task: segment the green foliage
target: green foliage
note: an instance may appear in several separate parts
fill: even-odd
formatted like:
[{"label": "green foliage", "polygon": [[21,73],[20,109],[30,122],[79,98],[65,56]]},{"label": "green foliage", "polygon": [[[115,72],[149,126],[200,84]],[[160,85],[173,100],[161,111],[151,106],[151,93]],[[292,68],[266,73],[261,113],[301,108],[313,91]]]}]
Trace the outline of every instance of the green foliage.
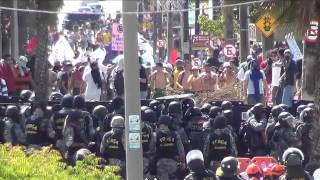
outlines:
[{"label": "green foliage", "polygon": [[36,150],[28,151],[23,147],[13,147],[9,145],[0,145],[0,179],[11,180],[15,179],[46,180],[89,180],[93,179],[112,180],[120,180],[120,177],[116,176],[115,173],[118,169],[116,167],[112,167],[100,168],[98,165],[99,158],[98,160],[94,155],[89,155],[85,160],[77,162],[76,166],[74,167],[67,166],[62,160],[60,153],[58,151],[54,150],[49,147],[45,147],[40,150]]},{"label": "green foliage", "polygon": [[202,30],[203,31],[207,33],[212,36],[217,37],[219,38],[223,36],[223,32],[224,18],[223,16],[219,16],[221,17],[217,20],[212,20],[207,17],[208,16],[200,15],[198,19],[200,26]]}]

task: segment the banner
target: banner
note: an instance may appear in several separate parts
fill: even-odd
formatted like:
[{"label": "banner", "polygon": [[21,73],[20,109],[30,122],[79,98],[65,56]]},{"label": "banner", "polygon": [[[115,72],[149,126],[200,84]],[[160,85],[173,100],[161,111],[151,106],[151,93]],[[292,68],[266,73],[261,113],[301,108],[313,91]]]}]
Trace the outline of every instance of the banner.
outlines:
[{"label": "banner", "polygon": [[49,58],[48,58],[51,65],[55,65],[53,64],[58,61],[58,62],[62,63],[64,61],[68,60],[73,61],[75,56],[74,52],[69,43],[64,36],[60,35],[59,39],[54,46],[50,55]]},{"label": "banner", "polygon": [[286,35],[285,38],[293,56],[293,60],[296,60],[294,61],[301,59],[303,59],[303,54],[301,52],[300,48],[298,46],[294,36],[293,33],[290,33]]},{"label": "banner", "polygon": [[123,29],[122,25],[118,23],[114,23],[112,26],[112,50],[117,51],[124,51],[124,44]]}]

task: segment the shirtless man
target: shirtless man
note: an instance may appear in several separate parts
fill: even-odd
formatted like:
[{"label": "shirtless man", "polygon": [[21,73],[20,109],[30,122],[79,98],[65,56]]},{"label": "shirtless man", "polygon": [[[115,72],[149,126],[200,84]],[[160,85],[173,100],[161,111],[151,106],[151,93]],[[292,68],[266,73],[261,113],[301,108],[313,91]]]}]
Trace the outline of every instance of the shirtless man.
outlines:
[{"label": "shirtless man", "polygon": [[184,90],[185,93],[191,92],[190,90],[191,88],[188,82],[188,80],[191,74],[192,74],[191,71],[192,65],[190,60],[185,60],[185,64],[184,71],[182,71],[179,75],[179,77],[177,83],[176,83],[178,88],[181,90]]},{"label": "shirtless man", "polygon": [[223,67],[223,71],[219,78],[220,84],[220,88],[229,89],[227,88],[232,88],[236,81],[236,77],[234,72],[230,64],[228,63],[224,63]]},{"label": "shirtless man", "polygon": [[150,79],[150,87],[152,91],[153,97],[154,98],[156,98],[160,97],[165,96],[166,88],[169,84],[170,86],[170,81],[168,73],[163,69],[163,64],[161,63],[157,63],[155,69],[155,71],[151,74]]},{"label": "shirtless man", "polygon": [[191,92],[195,93],[198,92],[203,91],[203,80],[200,75],[199,72],[199,68],[197,67],[193,67],[192,70],[192,75],[189,77],[188,82],[188,83],[191,88]]},{"label": "shirtless man", "polygon": [[218,89],[218,77],[216,73],[212,72],[210,68],[210,63],[209,65],[208,63],[204,65],[204,71],[201,75],[201,77],[203,80],[203,90],[206,91],[214,91]]}]

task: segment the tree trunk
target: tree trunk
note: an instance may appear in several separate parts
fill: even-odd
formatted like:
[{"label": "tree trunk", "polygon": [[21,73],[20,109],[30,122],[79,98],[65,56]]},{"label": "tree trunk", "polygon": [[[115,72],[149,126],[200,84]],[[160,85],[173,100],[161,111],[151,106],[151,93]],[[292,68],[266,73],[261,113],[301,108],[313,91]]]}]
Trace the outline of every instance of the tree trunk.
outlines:
[{"label": "tree trunk", "polygon": [[234,44],[235,38],[234,40],[234,35],[233,18],[233,8],[231,7],[227,7],[223,9],[224,17],[225,20],[224,25],[224,36],[226,43]]}]

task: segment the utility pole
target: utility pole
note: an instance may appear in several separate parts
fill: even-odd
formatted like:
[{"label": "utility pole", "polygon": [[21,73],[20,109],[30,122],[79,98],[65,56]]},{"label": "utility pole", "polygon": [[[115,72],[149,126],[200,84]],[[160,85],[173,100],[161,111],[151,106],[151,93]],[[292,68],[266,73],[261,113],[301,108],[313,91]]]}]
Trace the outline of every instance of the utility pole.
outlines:
[{"label": "utility pole", "polygon": [[[172,40],[173,31],[172,30],[172,12],[167,12],[167,61],[170,62],[170,58],[172,46],[173,41]],[[172,6],[171,2],[170,2],[168,10],[170,11]]]},{"label": "utility pole", "polygon": [[[189,39],[189,13],[188,11],[184,11],[183,14],[183,34],[182,38],[183,40],[183,44],[181,44],[181,46],[183,50],[181,53],[184,60],[189,59],[190,59],[190,54]],[[183,9],[189,9],[189,0],[184,0],[183,5]]]},{"label": "utility pole", "polygon": [[[2,26],[0,23],[0,57],[4,57],[1,55],[3,55],[2,46]],[[2,10],[0,10],[0,19],[2,19]]]},{"label": "utility pole", "polygon": [[226,43],[229,43],[234,44],[234,32],[233,28],[234,30],[233,23],[233,7],[226,7],[223,9],[224,19],[225,17],[224,28],[224,36]]},{"label": "utility pole", "polygon": [[[12,45],[12,51],[11,49],[12,57],[16,60],[17,60],[19,56],[19,41],[18,24],[18,11],[14,10],[16,11],[13,11],[13,33],[11,37],[13,38]],[[13,0],[13,8],[18,8],[18,0]]]},{"label": "utility pole", "polygon": [[200,9],[199,11],[200,5],[200,0],[195,0],[195,10],[196,8],[195,13],[195,34],[198,35],[199,35],[200,31],[200,25],[198,21],[198,18],[200,14]]},{"label": "utility pole", "polygon": [[[125,126],[126,148],[126,173],[127,179],[138,180],[143,180],[143,159],[142,155],[141,134],[140,105],[139,86],[139,73],[138,50],[138,39],[137,35],[138,31],[138,20],[137,15],[127,14],[123,14],[124,44],[124,77],[125,99]],[[137,12],[137,0],[123,0],[123,12]]]},{"label": "utility pole", "polygon": [[[157,36],[158,38],[157,32],[158,34],[157,30],[157,26],[158,22],[157,13],[154,13],[152,14],[153,26],[153,53],[156,54],[157,46]],[[154,11],[155,12],[157,11],[157,0],[153,0],[153,4],[152,4]]]},{"label": "utility pole", "polygon": [[248,7],[247,5],[243,5],[241,6],[240,7],[239,13],[240,21],[240,60],[245,60],[249,53],[249,40],[248,23]]}]

